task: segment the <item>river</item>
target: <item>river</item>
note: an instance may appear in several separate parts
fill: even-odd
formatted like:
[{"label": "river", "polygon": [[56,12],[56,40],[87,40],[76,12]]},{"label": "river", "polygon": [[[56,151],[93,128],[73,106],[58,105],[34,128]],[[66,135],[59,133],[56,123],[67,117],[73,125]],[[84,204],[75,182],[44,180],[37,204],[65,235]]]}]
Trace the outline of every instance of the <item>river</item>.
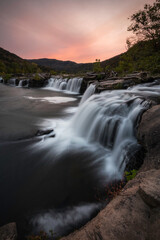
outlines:
[{"label": "river", "polygon": [[[142,113],[149,108],[150,102],[147,98],[149,96],[156,97],[160,95],[160,90],[159,85],[153,84],[153,86],[145,85],[126,90],[111,91],[107,91],[100,94],[91,96],[88,100],[84,101],[78,106],[81,99],[79,95],[58,91],[52,91],[46,88],[42,89],[31,89],[8,86],[0,84],[0,187],[1,191],[0,206],[0,224],[2,225],[13,221],[17,222],[20,239],[23,239],[26,234],[37,233],[42,230],[48,233],[51,229],[55,236],[61,236],[74,230],[86,222],[98,212],[102,208],[103,204],[96,198],[97,192],[104,188],[108,183],[121,180],[125,169],[131,157],[139,150],[140,146],[136,139],[136,127]],[[54,129],[55,137],[51,134],[43,136],[36,136],[37,130]]]}]

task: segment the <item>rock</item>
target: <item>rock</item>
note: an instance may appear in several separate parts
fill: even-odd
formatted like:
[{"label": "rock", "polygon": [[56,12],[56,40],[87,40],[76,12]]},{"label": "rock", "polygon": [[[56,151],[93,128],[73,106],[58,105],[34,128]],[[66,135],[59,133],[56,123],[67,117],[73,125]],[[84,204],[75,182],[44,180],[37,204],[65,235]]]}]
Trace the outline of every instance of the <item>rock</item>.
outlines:
[{"label": "rock", "polygon": [[140,125],[139,124],[138,134],[137,134],[139,142],[141,143],[146,151],[146,155],[144,161],[141,171],[148,170],[154,168],[160,168],[160,105],[155,105],[157,106],[154,106],[143,114]]},{"label": "rock", "polygon": [[143,199],[146,203],[147,204],[152,207],[156,207],[160,206],[160,174],[159,177],[158,175],[156,179],[154,175],[152,179],[147,179],[141,184],[140,185],[139,189],[139,193]]},{"label": "rock", "polygon": [[120,79],[116,80],[111,80],[101,81],[97,87],[98,93],[100,89],[108,90],[117,89],[122,89],[123,87],[124,80],[123,79]]},{"label": "rock", "polygon": [[[41,136],[49,134],[54,131],[52,130],[54,129],[48,129],[46,130],[38,130],[35,135],[37,136]],[[53,134],[54,136],[56,135],[54,134]],[[51,136],[52,136],[52,135],[51,134]]]},{"label": "rock", "polygon": [[[151,171],[143,172],[139,173],[136,178],[130,181],[125,187],[120,194],[120,195],[113,199],[99,214],[86,225],[79,230],[73,233],[66,237],[62,238],[62,240],[100,240],[104,239],[105,240],[129,240],[127,239],[134,240],[140,239],[159,240],[160,238],[160,234],[159,225],[155,223],[159,216],[159,210],[158,205],[156,205],[158,210],[156,211],[152,209],[144,199],[139,192],[140,186],[144,189],[145,184],[150,183],[150,190],[147,195],[153,197],[157,193],[152,186],[156,183],[158,183],[157,189],[160,188],[159,180],[160,174],[160,170],[149,170]],[[153,235],[151,234],[154,229]],[[147,236],[150,235],[150,238]]]},{"label": "rock", "polygon": [[0,228],[0,240],[16,240],[17,238],[17,234],[16,223],[12,222],[14,223],[10,223],[1,227]]}]

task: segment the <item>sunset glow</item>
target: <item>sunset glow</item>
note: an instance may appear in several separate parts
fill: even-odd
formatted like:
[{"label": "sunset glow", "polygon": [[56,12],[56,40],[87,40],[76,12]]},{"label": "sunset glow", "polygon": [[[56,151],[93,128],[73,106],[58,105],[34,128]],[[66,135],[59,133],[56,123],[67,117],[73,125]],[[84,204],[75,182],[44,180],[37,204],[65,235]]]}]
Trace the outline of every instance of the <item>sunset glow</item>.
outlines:
[{"label": "sunset glow", "polygon": [[92,62],[97,58],[104,60],[121,53],[125,51],[125,42],[127,37],[132,34],[126,30],[130,23],[128,17],[136,11],[142,8],[145,3],[153,3],[155,0],[98,0],[100,1],[94,0],[0,0],[0,8],[1,12],[0,17],[0,46],[26,59],[45,58],[53,58],[61,60],[69,60],[79,62]]}]

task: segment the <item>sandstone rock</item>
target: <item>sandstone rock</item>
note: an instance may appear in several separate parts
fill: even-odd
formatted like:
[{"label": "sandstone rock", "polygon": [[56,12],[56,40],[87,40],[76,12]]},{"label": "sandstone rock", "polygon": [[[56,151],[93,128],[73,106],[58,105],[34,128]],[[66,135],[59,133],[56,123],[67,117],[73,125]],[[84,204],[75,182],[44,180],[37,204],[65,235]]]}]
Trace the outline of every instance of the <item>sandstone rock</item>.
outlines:
[{"label": "sandstone rock", "polygon": [[141,183],[139,189],[139,193],[143,199],[148,205],[152,207],[156,207],[160,206],[160,173],[159,175],[155,177],[155,175],[149,179],[145,179],[143,183]]},{"label": "sandstone rock", "polygon": [[146,191],[144,186],[148,183],[150,186],[150,191],[147,192],[148,196],[151,196],[152,200],[155,197],[159,187],[160,190],[160,185],[158,185],[156,190],[152,187],[155,183],[159,183],[160,170],[149,170],[151,171],[143,172],[139,173],[136,178],[129,182],[123,190],[119,196],[114,199],[93,219],[86,225],[79,230],[73,233],[66,237],[62,238],[64,240],[117,240],[138,240],[136,239],[159,240],[160,236],[159,226],[156,221],[159,217],[159,211],[153,211],[150,207],[150,202],[144,201],[144,197],[140,195],[140,188]]},{"label": "sandstone rock", "polygon": [[154,106],[143,114],[142,118],[138,131],[138,137],[139,141],[144,147],[146,151],[146,156],[144,160],[144,163],[142,167],[142,171],[154,168],[160,168],[160,105],[155,105],[157,106]]},{"label": "sandstone rock", "polygon": [[1,227],[0,228],[0,240],[16,240],[17,238],[17,234],[16,223],[12,222],[14,223],[10,223]]}]

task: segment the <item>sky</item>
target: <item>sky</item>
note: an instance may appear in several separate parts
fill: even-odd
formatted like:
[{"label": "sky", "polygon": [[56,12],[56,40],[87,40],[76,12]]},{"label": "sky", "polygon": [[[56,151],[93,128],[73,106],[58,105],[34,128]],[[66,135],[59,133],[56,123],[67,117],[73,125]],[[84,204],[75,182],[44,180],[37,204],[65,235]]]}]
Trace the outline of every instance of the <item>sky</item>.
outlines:
[{"label": "sky", "polygon": [[143,8],[144,4],[147,3],[153,4],[154,0],[0,0],[0,47],[12,52],[25,59],[50,58],[61,60],[68,60],[85,63],[88,62],[93,62],[97,59],[104,60],[112,57],[126,51],[126,38],[133,34],[127,31],[127,27],[131,24],[128,18],[136,11]]}]

